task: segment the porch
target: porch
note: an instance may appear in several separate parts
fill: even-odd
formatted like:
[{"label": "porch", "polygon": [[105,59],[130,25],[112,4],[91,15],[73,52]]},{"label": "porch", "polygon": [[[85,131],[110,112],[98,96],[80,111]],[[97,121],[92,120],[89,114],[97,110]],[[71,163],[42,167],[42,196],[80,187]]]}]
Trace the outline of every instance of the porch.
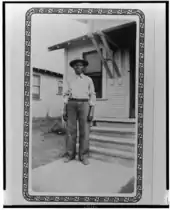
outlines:
[{"label": "porch", "polygon": [[104,29],[100,30],[101,26],[100,21],[94,21],[94,26],[93,31],[90,31],[87,35],[63,42],[48,48],[50,52],[51,51],[63,49],[65,50],[65,64],[64,81],[64,85],[74,76],[74,72],[70,66],[69,67],[69,62],[76,57],[82,57],[90,63],[86,69],[85,74],[92,78],[95,88],[97,99],[95,111],[95,117],[109,117],[121,119],[124,118],[135,118],[136,91],[135,91],[137,83],[136,80],[136,23],[132,21],[128,23],[119,25],[115,27],[109,27],[105,28],[103,24]]}]

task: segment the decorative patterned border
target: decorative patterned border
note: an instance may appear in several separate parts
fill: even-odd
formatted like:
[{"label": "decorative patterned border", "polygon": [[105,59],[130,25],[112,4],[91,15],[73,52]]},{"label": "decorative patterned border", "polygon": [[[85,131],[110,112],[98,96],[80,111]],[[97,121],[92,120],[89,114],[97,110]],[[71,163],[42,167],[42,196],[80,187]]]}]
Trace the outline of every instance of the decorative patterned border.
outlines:
[{"label": "decorative patterned border", "polygon": [[[32,8],[27,11],[26,15],[25,28],[25,68],[24,91],[24,137],[23,160],[23,194],[24,198],[28,201],[47,202],[67,202],[102,203],[136,203],[141,199],[142,195],[142,171],[143,149],[143,115],[144,93],[144,45],[145,17],[142,11],[137,9],[100,9],[90,8],[86,9],[78,8]],[[30,75],[31,71],[30,67],[31,57],[30,59],[31,51],[31,18],[33,14],[66,14],[103,15],[134,15],[139,17],[139,25],[140,23],[139,32],[139,61],[138,100],[138,135],[137,158],[137,186],[136,195],[133,197],[111,197],[81,196],[37,196],[29,195],[28,191],[29,169],[29,131],[30,127],[29,123],[30,113]]]}]

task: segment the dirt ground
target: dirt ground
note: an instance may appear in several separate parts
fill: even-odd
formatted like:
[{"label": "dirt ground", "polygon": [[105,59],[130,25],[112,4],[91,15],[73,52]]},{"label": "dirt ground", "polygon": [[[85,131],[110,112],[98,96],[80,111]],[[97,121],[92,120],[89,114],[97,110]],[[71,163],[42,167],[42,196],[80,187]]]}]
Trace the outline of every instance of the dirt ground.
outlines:
[{"label": "dirt ground", "polygon": [[65,147],[65,135],[58,135],[55,133],[46,133],[47,131],[51,126],[54,122],[50,121],[42,122],[35,122],[33,123],[32,136],[32,169],[39,167],[39,166],[47,164],[58,159],[63,155]]}]

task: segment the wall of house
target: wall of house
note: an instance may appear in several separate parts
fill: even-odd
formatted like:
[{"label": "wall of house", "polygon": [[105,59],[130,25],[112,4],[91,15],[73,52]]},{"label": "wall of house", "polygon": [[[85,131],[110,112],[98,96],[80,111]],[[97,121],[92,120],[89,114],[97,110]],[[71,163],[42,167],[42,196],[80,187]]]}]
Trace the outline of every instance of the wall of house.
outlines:
[{"label": "wall of house", "polygon": [[[129,87],[129,59],[128,55],[129,55],[128,51],[123,49],[118,51],[115,54],[115,60],[118,66],[122,73],[122,81],[121,81],[116,78],[110,78],[108,74],[106,74],[106,101],[98,101],[98,103],[96,107],[96,116],[105,117],[126,118],[130,117],[129,116]],[[112,71],[114,70],[111,67]]]},{"label": "wall of house", "polygon": [[39,74],[37,75],[40,75],[40,100],[38,100],[32,99],[32,117],[43,117],[47,116],[47,114],[52,117],[60,116],[61,114],[63,104],[62,95],[58,95],[58,85],[57,81],[59,80],[63,80],[60,78],[56,78],[56,77]]},{"label": "wall of house", "polygon": [[[106,93],[108,101],[102,103],[101,101],[96,110],[96,115],[98,116],[122,118],[128,118],[129,116],[130,100],[129,102],[130,94],[130,83],[129,79],[130,79],[129,71],[130,67],[129,62],[129,53],[128,49],[119,49],[115,54],[115,60],[119,68],[122,73],[122,81],[120,85],[120,81],[119,83],[117,79],[118,78],[114,79],[109,78],[108,73],[107,76],[106,82],[107,84]],[[119,25],[127,23],[132,21],[133,20],[114,19],[116,20],[111,19],[113,20],[89,20],[89,24],[88,22],[89,28],[88,27],[90,33],[90,31],[95,31],[102,30],[115,27]]]},{"label": "wall of house", "polygon": [[[129,54],[127,50],[120,50],[115,53],[115,59],[117,64],[121,70],[123,75],[122,78],[122,84],[118,83],[118,82],[117,78],[113,79],[109,77],[104,68],[102,66],[103,76],[102,80],[103,84],[103,94],[102,92],[103,98],[101,99],[97,99],[95,111],[95,116],[98,117],[107,117],[124,118],[128,118],[129,116],[129,62]],[[69,62],[76,57],[82,57],[83,52],[87,52],[93,50],[95,50],[94,49],[93,45],[83,46],[82,44],[81,46],[74,48],[70,48],[67,52],[66,67],[67,71],[65,75],[66,75],[68,80],[71,79],[74,74],[74,73],[73,69],[69,66]],[[105,55],[105,52],[103,48],[103,52]]]}]

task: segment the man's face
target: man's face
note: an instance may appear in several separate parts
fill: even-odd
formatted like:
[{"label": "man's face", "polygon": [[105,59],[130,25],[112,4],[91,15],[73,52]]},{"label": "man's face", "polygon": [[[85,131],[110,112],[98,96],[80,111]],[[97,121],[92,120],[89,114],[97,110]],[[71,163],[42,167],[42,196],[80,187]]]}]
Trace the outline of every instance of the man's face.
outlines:
[{"label": "man's face", "polygon": [[76,64],[72,67],[74,68],[76,74],[79,75],[84,71],[85,68],[83,64],[84,63],[79,62],[75,63]]}]

